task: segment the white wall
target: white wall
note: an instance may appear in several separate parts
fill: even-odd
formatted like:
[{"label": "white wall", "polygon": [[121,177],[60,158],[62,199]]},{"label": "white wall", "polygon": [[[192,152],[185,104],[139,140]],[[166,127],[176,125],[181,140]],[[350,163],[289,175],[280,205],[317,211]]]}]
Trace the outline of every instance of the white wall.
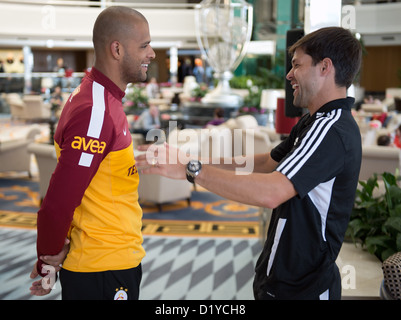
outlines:
[{"label": "white wall", "polygon": [[[6,3],[0,3],[0,45],[6,45],[6,43],[14,43],[29,44],[28,41],[44,41],[50,39],[55,41],[62,40],[69,40],[82,41],[81,45],[91,45],[92,32],[94,21],[102,9],[94,7],[85,7],[59,6],[26,4],[22,5]],[[176,9],[172,8],[160,9],[155,9],[147,8],[145,9],[138,9],[149,21],[152,42],[167,41],[196,41],[195,34],[194,12],[193,9]]]},{"label": "white wall", "polygon": [[393,3],[361,5],[356,7],[356,21],[357,31],[363,35],[366,46],[375,45],[401,45],[401,3]]}]

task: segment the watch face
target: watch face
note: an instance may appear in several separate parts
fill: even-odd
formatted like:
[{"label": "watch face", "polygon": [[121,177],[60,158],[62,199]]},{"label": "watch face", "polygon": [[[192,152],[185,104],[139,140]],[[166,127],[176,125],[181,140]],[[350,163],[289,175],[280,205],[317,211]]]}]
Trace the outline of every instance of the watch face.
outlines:
[{"label": "watch face", "polygon": [[199,170],[201,166],[199,161],[190,161],[188,164],[188,170],[192,172],[195,172]]}]

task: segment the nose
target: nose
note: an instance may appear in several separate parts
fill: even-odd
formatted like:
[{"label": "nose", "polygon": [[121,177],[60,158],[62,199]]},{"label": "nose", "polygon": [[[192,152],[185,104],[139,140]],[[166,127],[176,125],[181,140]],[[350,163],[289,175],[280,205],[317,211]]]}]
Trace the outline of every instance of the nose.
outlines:
[{"label": "nose", "polygon": [[294,75],[293,68],[291,68],[291,69],[286,76],[286,78],[289,82],[290,81],[293,79]]},{"label": "nose", "polygon": [[155,52],[151,46],[149,44],[150,52],[148,53],[148,57],[153,60],[153,58],[154,60],[156,56]]}]

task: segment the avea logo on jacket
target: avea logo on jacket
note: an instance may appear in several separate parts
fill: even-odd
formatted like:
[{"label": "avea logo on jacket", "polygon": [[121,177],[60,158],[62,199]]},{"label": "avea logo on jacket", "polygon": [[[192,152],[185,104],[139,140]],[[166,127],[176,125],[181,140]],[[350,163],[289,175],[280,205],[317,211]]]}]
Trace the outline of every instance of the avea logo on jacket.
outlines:
[{"label": "avea logo on jacket", "polygon": [[96,153],[103,154],[104,151],[106,147],[106,143],[104,141],[100,141],[96,139],[89,139],[87,142],[87,138],[83,137],[76,136],[75,135],[74,140],[71,144],[71,148],[86,151],[96,154]]}]

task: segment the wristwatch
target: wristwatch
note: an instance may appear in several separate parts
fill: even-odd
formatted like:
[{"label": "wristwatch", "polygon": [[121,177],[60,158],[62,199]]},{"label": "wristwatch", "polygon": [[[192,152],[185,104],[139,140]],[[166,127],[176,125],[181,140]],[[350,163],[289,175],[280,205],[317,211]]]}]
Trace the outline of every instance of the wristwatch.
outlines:
[{"label": "wristwatch", "polygon": [[200,174],[202,167],[202,163],[198,160],[190,160],[187,165],[186,172],[187,179],[189,182],[194,183],[195,178]]}]

